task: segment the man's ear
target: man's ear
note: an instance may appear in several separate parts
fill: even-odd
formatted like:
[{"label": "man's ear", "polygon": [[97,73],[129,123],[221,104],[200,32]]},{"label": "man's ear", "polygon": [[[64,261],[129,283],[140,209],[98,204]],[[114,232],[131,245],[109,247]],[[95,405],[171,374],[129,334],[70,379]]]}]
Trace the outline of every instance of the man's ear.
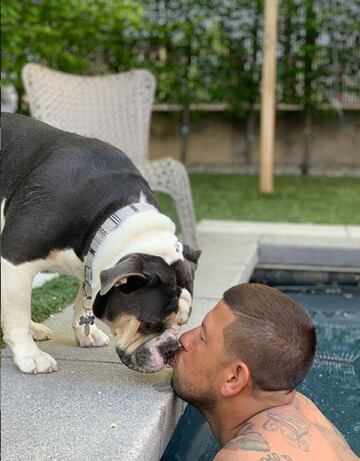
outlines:
[{"label": "man's ear", "polygon": [[247,365],[243,362],[237,361],[226,368],[225,373],[225,381],[221,388],[221,393],[223,397],[229,397],[234,396],[240,392],[248,383],[250,379],[250,371]]}]

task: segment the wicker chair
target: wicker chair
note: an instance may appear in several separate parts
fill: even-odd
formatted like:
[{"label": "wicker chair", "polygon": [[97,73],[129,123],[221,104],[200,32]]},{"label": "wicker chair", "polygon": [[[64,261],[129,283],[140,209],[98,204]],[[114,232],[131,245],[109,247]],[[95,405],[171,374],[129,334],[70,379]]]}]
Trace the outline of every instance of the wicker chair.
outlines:
[{"label": "wicker chair", "polygon": [[114,145],[126,153],[140,170],[153,190],[164,192],[170,195],[174,201],[180,225],[183,242],[197,248],[196,224],[188,175],[183,164],[171,158],[166,158],[155,161],[149,161],[148,143],[153,99],[156,85],[155,77],[148,70],[138,70],[102,76],[81,76],[55,71],[37,64],[26,64],[21,74],[29,101],[32,116],[53,126],[83,135],[98,138]]}]

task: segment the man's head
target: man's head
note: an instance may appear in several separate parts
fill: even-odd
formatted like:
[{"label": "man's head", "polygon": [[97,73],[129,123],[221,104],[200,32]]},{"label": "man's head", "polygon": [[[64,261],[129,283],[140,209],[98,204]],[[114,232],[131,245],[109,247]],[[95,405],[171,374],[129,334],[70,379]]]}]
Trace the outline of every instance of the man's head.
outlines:
[{"label": "man's head", "polygon": [[205,317],[201,326],[183,334],[180,339],[182,346],[172,363],[174,371],[172,384],[176,393],[182,398],[199,407],[204,409],[217,405],[220,399],[237,395],[245,389],[253,393],[260,391],[291,391],[303,380],[313,361],[316,345],[316,337],[314,325],[305,310],[289,297],[277,290],[264,285],[247,283],[234,286],[224,293],[223,298]]}]

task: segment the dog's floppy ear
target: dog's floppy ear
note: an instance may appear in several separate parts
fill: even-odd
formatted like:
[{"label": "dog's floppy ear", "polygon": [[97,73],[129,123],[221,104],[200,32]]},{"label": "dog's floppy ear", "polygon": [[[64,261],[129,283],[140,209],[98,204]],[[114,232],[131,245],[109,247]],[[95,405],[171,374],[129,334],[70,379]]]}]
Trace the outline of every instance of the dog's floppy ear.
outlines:
[{"label": "dog's floppy ear", "polygon": [[183,251],[184,261],[179,260],[172,264],[176,273],[177,285],[181,288],[186,288],[191,295],[193,292],[193,286],[194,274],[197,268],[197,262],[200,256],[201,251],[192,249],[189,245],[183,245]]},{"label": "dog's floppy ear", "polygon": [[146,277],[143,271],[143,261],[140,255],[135,253],[126,256],[119,261],[115,266],[109,269],[105,270],[100,273],[100,277],[101,285],[100,294],[104,295],[114,286],[125,284],[129,276],[137,276],[146,279]]},{"label": "dog's floppy ear", "polygon": [[183,255],[185,259],[186,259],[197,266],[197,263],[199,258],[201,254],[201,251],[192,249],[189,245],[184,244],[183,247]]}]

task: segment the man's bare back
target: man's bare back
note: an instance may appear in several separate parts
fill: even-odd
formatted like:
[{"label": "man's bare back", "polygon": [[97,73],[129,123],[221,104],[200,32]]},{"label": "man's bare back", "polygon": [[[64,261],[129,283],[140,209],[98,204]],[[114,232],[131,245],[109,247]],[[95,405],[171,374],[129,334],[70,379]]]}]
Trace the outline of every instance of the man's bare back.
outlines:
[{"label": "man's bare back", "polygon": [[354,461],[359,459],[351,450],[344,438],[312,402],[300,393],[296,393],[295,399],[289,404],[275,407],[264,411],[252,417],[242,425],[235,438],[228,442],[217,455],[214,461],[318,461]]}]

